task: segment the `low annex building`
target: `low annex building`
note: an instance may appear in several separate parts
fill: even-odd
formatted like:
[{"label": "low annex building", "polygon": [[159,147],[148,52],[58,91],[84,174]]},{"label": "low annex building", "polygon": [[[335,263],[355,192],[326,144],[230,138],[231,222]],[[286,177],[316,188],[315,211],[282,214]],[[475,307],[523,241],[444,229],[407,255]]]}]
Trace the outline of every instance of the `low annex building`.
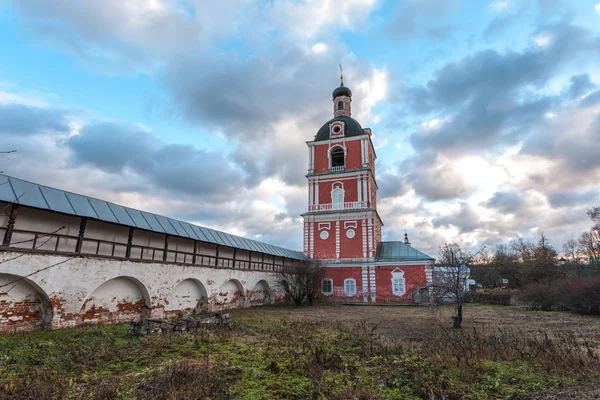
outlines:
[{"label": "low annex building", "polygon": [[320,128],[312,141],[307,142],[309,152],[308,175],[308,212],[304,213],[304,251],[308,259],[320,262],[325,270],[321,288],[322,294],[334,300],[374,303],[429,303],[432,297],[430,291],[433,281],[433,258],[413,248],[405,234],[404,241],[386,242],[381,240],[383,223],[377,211],[377,187],[375,171],[376,155],[369,128],[364,129],[351,115],[352,91],[345,86],[341,76],[341,85],[332,92],[334,118],[328,121]]}]

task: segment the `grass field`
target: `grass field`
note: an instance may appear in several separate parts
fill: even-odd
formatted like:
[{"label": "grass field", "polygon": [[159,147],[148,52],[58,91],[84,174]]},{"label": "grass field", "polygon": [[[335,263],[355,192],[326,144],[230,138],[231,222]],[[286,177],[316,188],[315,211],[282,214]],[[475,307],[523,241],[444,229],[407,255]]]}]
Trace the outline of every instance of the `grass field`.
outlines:
[{"label": "grass field", "polygon": [[253,308],[233,311],[235,327],[191,335],[184,334],[128,338],[126,325],[80,328],[0,336],[0,398],[13,399],[77,398],[108,399],[409,399],[417,398],[440,399],[600,398],[600,361],[599,357],[600,319],[563,313],[532,312],[513,307],[471,305],[466,308],[464,327],[461,331],[450,331],[452,308],[348,306],[318,306],[310,308],[278,307]]}]

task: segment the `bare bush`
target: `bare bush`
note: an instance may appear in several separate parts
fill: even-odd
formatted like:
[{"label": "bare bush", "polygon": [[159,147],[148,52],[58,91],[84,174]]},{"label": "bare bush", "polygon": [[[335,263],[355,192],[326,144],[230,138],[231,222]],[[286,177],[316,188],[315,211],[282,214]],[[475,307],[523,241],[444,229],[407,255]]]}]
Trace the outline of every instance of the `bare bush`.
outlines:
[{"label": "bare bush", "polygon": [[309,305],[313,305],[318,289],[318,285],[322,272],[320,264],[313,262],[303,262],[291,267],[286,267],[277,273],[277,280],[280,286],[284,289],[287,294],[297,306],[301,305],[306,298]]},{"label": "bare bush", "polygon": [[519,296],[519,300],[527,304],[530,309],[546,311],[568,311],[586,314],[600,315],[600,278],[581,278],[583,279],[565,280],[560,280],[554,281],[549,284],[534,284],[527,287],[522,290]]}]

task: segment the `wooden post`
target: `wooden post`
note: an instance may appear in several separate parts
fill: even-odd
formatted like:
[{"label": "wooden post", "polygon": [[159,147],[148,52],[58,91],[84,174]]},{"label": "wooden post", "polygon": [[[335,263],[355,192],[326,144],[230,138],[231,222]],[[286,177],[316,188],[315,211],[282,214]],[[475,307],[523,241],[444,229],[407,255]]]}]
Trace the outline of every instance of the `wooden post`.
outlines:
[{"label": "wooden post", "polygon": [[18,212],[19,206],[17,203],[12,203],[11,205],[8,222],[7,227],[7,229],[4,236],[2,245],[5,246],[9,246],[11,241],[12,235],[14,228],[15,223]]},{"label": "wooden post", "polygon": [[[131,254],[132,244],[134,232],[134,228],[132,227],[130,227],[128,237],[126,252],[126,258],[130,258]],[[143,247],[141,250],[142,254],[143,252]]]},{"label": "wooden post", "polygon": [[237,248],[233,248],[233,268],[236,268],[236,256]]},{"label": "wooden post", "polygon": [[215,266],[218,266],[219,256],[219,251],[220,247],[217,243],[216,248],[216,253],[215,262]]},{"label": "wooden post", "polygon": [[264,270],[264,253],[261,253],[261,270]]},{"label": "wooden post", "polygon": [[166,262],[167,260],[168,243],[169,239],[169,235],[167,234],[165,234],[165,240],[163,254],[163,261]]},{"label": "wooden post", "polygon": [[196,240],[195,239],[194,244],[193,251],[192,264],[195,265],[196,263],[196,257],[198,241]]},{"label": "wooden post", "polygon": [[80,222],[80,226],[76,246],[75,252],[77,253],[81,253],[82,245],[83,245],[84,235],[87,223],[87,218],[83,217],[82,217]]},{"label": "wooden post", "polygon": [[248,269],[252,269],[252,251],[249,251],[248,254],[249,254],[248,263]]}]

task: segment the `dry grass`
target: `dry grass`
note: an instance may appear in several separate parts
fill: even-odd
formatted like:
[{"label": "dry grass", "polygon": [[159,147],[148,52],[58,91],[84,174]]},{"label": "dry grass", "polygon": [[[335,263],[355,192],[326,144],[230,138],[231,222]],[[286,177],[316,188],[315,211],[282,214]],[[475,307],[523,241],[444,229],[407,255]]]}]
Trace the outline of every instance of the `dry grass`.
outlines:
[{"label": "dry grass", "polygon": [[265,307],[233,311],[234,327],[217,329],[192,335],[176,334],[133,338],[127,336],[127,326],[84,327],[52,331],[0,336],[0,399],[54,399],[75,398],[98,399],[272,399],[340,400],[457,399],[600,399],[600,390],[595,383],[600,377],[600,319],[563,313],[532,312],[514,307],[468,305],[463,330],[450,330],[452,308],[349,306]]},{"label": "dry grass", "polygon": [[[262,315],[285,316],[313,322],[336,323],[349,328],[362,321],[372,326],[377,326],[377,332],[383,339],[400,340],[407,346],[420,345],[428,339],[428,333],[434,328],[451,328],[451,317],[454,311],[451,306],[418,307],[408,306],[326,306],[321,305],[310,307],[266,307],[237,310],[233,311],[234,315]],[[467,304],[464,310],[463,330],[494,331],[500,328],[509,328],[532,333],[545,332],[556,334],[574,334],[581,339],[590,339],[600,343],[600,317],[580,315],[562,312],[531,311],[521,307]]]}]

